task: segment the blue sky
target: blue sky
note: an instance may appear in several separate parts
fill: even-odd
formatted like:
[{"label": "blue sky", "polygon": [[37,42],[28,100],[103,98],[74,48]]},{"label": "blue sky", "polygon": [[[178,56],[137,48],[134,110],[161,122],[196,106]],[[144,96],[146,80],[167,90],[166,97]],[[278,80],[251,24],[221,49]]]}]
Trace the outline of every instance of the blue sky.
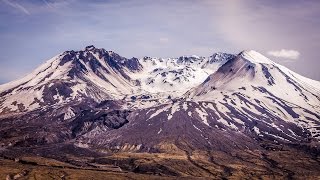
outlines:
[{"label": "blue sky", "polygon": [[112,50],[125,57],[141,57],[145,56],[174,57],[194,54],[208,56],[218,51],[236,53],[246,49],[253,49],[259,51],[273,60],[309,78],[320,80],[319,62],[320,34],[320,1],[286,0],[279,1],[275,0],[262,1],[254,0],[226,0],[222,1],[206,0],[161,0],[157,1],[147,0],[132,0],[128,1],[114,0],[87,0],[0,0],[0,85],[23,76],[30,72],[38,66],[55,55],[66,50],[80,50],[91,44],[108,50]]}]

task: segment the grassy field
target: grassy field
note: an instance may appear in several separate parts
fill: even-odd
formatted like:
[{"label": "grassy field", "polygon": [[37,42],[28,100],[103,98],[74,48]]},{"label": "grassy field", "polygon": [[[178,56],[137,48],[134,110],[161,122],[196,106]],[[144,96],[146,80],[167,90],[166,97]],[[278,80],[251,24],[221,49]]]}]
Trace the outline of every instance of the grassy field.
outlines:
[{"label": "grassy field", "polygon": [[[41,158],[41,160],[37,158],[33,159],[29,158],[33,163],[36,160],[39,164],[44,163],[47,165],[36,165],[24,164],[20,162],[16,162],[12,160],[4,159],[0,159],[0,179],[6,179],[9,175],[14,176],[25,171],[27,173],[19,179],[41,180],[56,179],[81,179],[85,180],[92,179],[115,179],[113,180],[130,179],[174,179],[176,178],[171,177],[165,177],[150,175],[131,173],[133,172],[112,172],[110,171],[91,168],[80,168],[82,167],[75,168],[70,165],[52,160]],[[59,166],[63,164],[63,167]]]},{"label": "grassy field", "polygon": [[319,159],[315,159],[298,152],[288,151],[277,151],[266,154],[262,154],[258,151],[236,152],[229,154],[222,152],[216,152],[194,151],[190,153],[129,153],[116,153],[109,156],[96,158],[86,161],[86,166],[82,167],[48,158],[33,156],[21,157],[18,159],[0,158],[0,179],[5,179],[6,177],[21,176],[19,179],[87,179],[169,179],[269,179],[320,179]]}]

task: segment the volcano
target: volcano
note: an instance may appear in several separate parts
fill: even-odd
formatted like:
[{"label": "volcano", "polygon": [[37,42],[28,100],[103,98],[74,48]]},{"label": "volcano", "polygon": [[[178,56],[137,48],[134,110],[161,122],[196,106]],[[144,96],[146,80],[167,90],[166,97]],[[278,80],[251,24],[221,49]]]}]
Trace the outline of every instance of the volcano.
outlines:
[{"label": "volcano", "polygon": [[[88,45],[85,49],[78,51],[66,51],[52,58],[23,78],[0,86],[0,154],[3,159],[21,159],[24,165],[43,166],[50,168],[58,168],[50,163],[43,165],[43,160],[58,162],[69,169],[74,168],[79,172],[91,170],[93,174],[106,173],[106,177],[157,178],[174,179],[178,177],[190,179],[197,178],[221,179],[226,178],[315,178],[320,176],[319,146],[320,130],[320,82],[306,78],[274,62],[256,51],[250,50],[243,51],[238,54],[216,53],[208,57],[194,55],[171,58],[144,57],[140,59],[123,57],[114,52]],[[72,171],[64,170],[66,174],[72,175]]]}]

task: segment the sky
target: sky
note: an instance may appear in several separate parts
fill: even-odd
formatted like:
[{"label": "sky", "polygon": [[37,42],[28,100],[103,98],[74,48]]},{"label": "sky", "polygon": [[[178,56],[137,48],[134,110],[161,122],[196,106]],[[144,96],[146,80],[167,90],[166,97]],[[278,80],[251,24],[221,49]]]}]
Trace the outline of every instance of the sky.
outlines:
[{"label": "sky", "polygon": [[161,0],[154,1],[150,0],[44,0],[0,0],[0,85],[24,76],[52,57],[67,50],[82,50],[88,45],[94,45],[99,48],[113,51],[127,58],[135,57],[140,58],[145,56],[158,57],[178,57],[184,55],[192,55],[209,56],[216,52],[224,52],[237,54],[243,50],[255,50],[275,61],[302,75],[320,81],[320,52],[320,1],[316,0],[270,0],[266,1],[260,0]]}]

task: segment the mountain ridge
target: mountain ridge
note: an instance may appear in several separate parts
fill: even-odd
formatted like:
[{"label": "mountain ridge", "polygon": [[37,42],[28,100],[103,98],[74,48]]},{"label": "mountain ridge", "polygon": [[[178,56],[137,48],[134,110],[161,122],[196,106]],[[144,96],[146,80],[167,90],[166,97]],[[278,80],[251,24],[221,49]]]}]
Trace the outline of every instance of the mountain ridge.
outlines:
[{"label": "mountain ridge", "polygon": [[[72,99],[81,94],[88,92],[86,96],[91,97],[97,101],[110,97],[121,99],[124,95],[140,93],[143,91],[149,91],[146,93],[156,93],[161,92],[163,93],[167,90],[153,90],[155,86],[164,84],[174,89],[173,84],[177,81],[186,83],[199,78],[194,76],[206,76],[207,73],[198,65],[197,69],[189,67],[191,59],[199,61],[198,63],[207,63],[201,66],[209,66],[213,64],[218,64],[217,60],[210,63],[209,58],[199,57],[183,56],[177,58],[170,58],[166,59],[160,58],[139,59],[135,58],[127,59],[111,51],[107,51],[104,49],[98,49],[91,45],[80,51],[66,51],[52,58],[40,66],[34,71],[22,79],[5,84],[0,85],[0,92],[2,97],[9,96],[12,91],[18,94],[33,94],[29,92],[24,93],[22,90],[36,87],[39,95],[32,97],[38,99],[35,101],[41,101],[42,98],[40,94],[47,90],[49,94],[58,96],[50,101],[55,104],[57,98],[68,99],[72,95]],[[141,79],[137,78],[132,78],[129,76],[135,76],[137,72],[142,71],[142,64],[143,62],[144,70],[143,84],[147,90],[135,86],[141,86]],[[34,105],[31,110],[37,107],[36,102],[29,98],[29,102],[21,103],[26,106]],[[52,82],[51,81],[60,82],[59,87],[51,88]],[[12,106],[12,103],[19,104],[15,98],[4,106]],[[148,71],[153,65],[158,67]],[[59,91],[61,91],[62,97],[59,96]],[[58,93],[53,92],[56,88]],[[181,61],[183,57],[185,62]],[[217,67],[208,67],[213,69]],[[223,59],[223,55],[219,58]],[[200,75],[196,74],[200,71]]]},{"label": "mountain ridge", "polygon": [[[133,58],[127,59],[111,51],[96,48],[91,45],[80,51],[67,51],[56,56],[41,66],[23,80],[10,86],[10,84],[0,86],[1,97],[0,106],[3,114],[14,112],[27,112],[32,110],[57,106],[64,106],[75,103],[79,104],[81,101],[99,103],[110,100],[115,102],[120,109],[133,109],[141,111],[151,108],[157,108],[185,99],[191,102],[213,102],[209,108],[201,105],[192,105],[201,120],[205,124],[209,126],[210,111],[217,111],[223,114],[213,116],[212,122],[217,121],[232,129],[243,129],[242,125],[247,126],[248,121],[242,118],[235,119],[230,116],[221,115],[231,112],[235,113],[242,117],[260,118],[259,112],[283,121],[293,123],[305,128],[312,129],[311,134],[315,137],[320,137],[319,118],[316,114],[320,113],[319,100],[320,102],[319,88],[311,84],[308,79],[302,78],[295,73],[281,66],[257,52],[252,50],[245,50],[236,55],[221,53],[214,53],[211,57],[191,56],[181,56],[177,58],[157,58],[145,57],[141,59]],[[187,104],[181,109],[173,110],[174,105],[167,107],[173,111],[167,114],[168,120],[173,117],[177,110],[189,109]],[[64,116],[71,118],[76,116],[73,110],[67,109]],[[247,115],[249,111],[258,113],[254,115]],[[161,113],[156,113],[152,116],[158,117]],[[245,102],[247,101],[252,101],[250,106]],[[193,112],[184,112],[189,115]],[[5,92],[5,86],[9,86]]]}]

